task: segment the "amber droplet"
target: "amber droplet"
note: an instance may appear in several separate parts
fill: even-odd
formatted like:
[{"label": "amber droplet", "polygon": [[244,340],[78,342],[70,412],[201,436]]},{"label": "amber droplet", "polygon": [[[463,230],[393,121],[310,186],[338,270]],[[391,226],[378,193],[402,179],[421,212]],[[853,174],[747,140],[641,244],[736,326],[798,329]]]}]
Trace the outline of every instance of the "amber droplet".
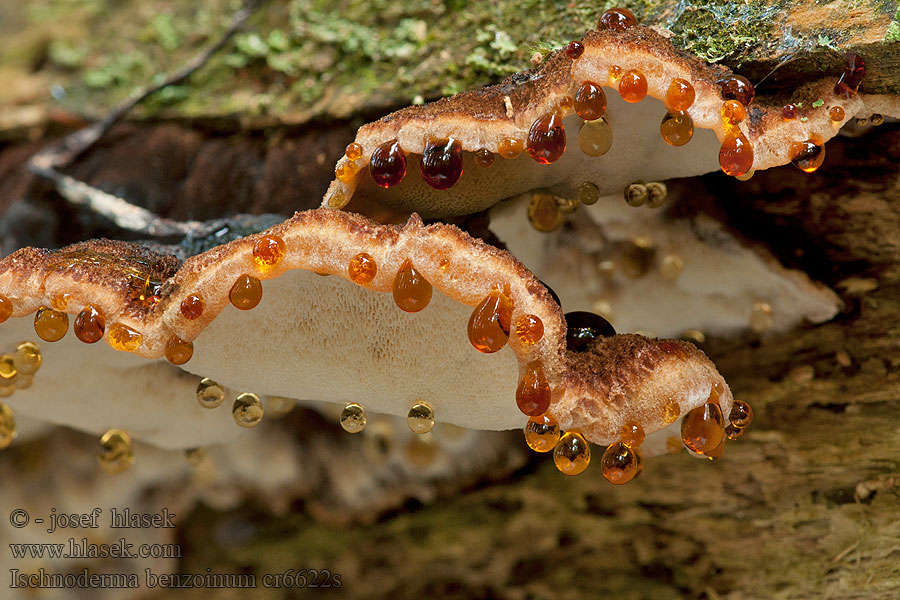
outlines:
[{"label": "amber droplet", "polygon": [[377,273],[377,264],[373,257],[366,253],[359,253],[350,260],[348,267],[348,277],[355,283],[359,285],[364,285],[370,283],[375,277]]},{"label": "amber droplet", "polygon": [[814,139],[809,139],[804,141],[792,143],[790,149],[791,162],[798,168],[807,173],[813,172],[819,168],[824,160],[825,156],[824,144],[820,140]]},{"label": "amber droplet", "polygon": [[615,442],[606,448],[601,459],[601,471],[604,477],[611,483],[618,485],[627,483],[640,473],[641,463],[639,456],[633,448],[622,442]]},{"label": "amber droplet", "polygon": [[424,179],[431,187],[441,190],[450,189],[459,179],[463,171],[461,143],[452,138],[440,140],[429,140],[426,144],[420,166],[421,173]]},{"label": "amber droplet", "polygon": [[84,343],[94,343],[100,340],[104,334],[105,326],[105,318],[94,306],[85,306],[77,316],[74,323],[73,330],[77,338]]},{"label": "amber droplet", "polygon": [[342,411],[340,417],[340,424],[343,429],[349,433],[358,433],[364,430],[367,422],[367,417],[364,407],[357,403],[353,402],[347,404]]},{"label": "amber droplet", "polygon": [[645,433],[643,428],[637,421],[630,421],[622,426],[619,433],[621,442],[632,448],[637,448],[642,444],[645,438]]},{"label": "amber droplet", "polygon": [[286,246],[284,240],[279,236],[272,234],[268,234],[260,238],[255,242],[252,253],[254,263],[260,270],[265,271],[279,264],[284,258],[286,251]]},{"label": "amber droplet", "polygon": [[537,316],[530,314],[524,314],[519,317],[516,322],[515,329],[516,336],[520,343],[527,345],[532,345],[538,342],[543,337],[544,329],[542,320]]},{"label": "amber droplet", "polygon": [[848,99],[856,95],[860,85],[866,74],[866,70],[865,63],[861,57],[855,53],[850,52],[846,54],[846,62],[845,69],[834,88],[835,94]]},{"label": "amber droplet", "polygon": [[624,100],[630,103],[635,103],[639,102],[646,96],[648,89],[647,81],[644,75],[640,72],[636,70],[630,70],[624,73],[619,83],[619,93]]},{"label": "amber droplet", "polygon": [[11,379],[16,376],[17,372],[18,372],[15,364],[13,355],[9,354],[0,355],[0,379],[7,380]]},{"label": "amber droplet", "polygon": [[603,12],[599,18],[597,28],[600,30],[610,29],[616,31],[623,31],[627,28],[637,25],[637,20],[632,12],[626,8],[612,8]]},{"label": "amber droplet", "polygon": [[579,147],[584,154],[594,157],[598,157],[607,153],[611,147],[613,140],[611,129],[604,116],[593,121],[586,121],[581,125],[578,135],[578,141]]},{"label": "amber droplet", "polygon": [[590,446],[581,434],[576,432],[566,432],[559,440],[554,448],[554,464],[561,473],[572,476],[582,473],[589,466],[591,455]]},{"label": "amber droplet", "polygon": [[204,308],[204,303],[201,297],[197,294],[188,294],[182,301],[180,307],[180,311],[183,317],[189,320],[196,320],[202,315]]},{"label": "amber droplet", "polygon": [[133,445],[130,437],[127,432],[117,429],[110,429],[100,438],[100,448],[97,456],[100,467],[106,472],[110,474],[117,474],[123,472],[133,463],[134,457]]},{"label": "amber droplet", "polygon": [[735,126],[745,120],[746,116],[745,106],[736,100],[728,100],[722,104],[721,115],[724,123],[727,125]]},{"label": "amber droplet", "polygon": [[622,75],[624,70],[620,66],[616,65],[611,65],[608,70],[609,75],[610,83],[615,83]]},{"label": "amber droplet", "polygon": [[406,173],[406,157],[397,139],[380,144],[373,153],[370,160],[369,171],[376,184],[381,187],[388,188],[400,183]]},{"label": "amber droplet", "polygon": [[255,277],[246,274],[242,274],[234,283],[229,293],[229,298],[232,305],[241,310],[249,310],[254,308],[260,303],[262,296],[262,286],[260,280]]},{"label": "amber droplet", "polygon": [[543,192],[535,192],[532,195],[528,208],[528,216],[530,224],[537,230],[543,232],[549,232],[555,230],[562,224],[563,219],[556,197],[551,194]]},{"label": "amber droplet", "polygon": [[38,371],[42,363],[42,356],[39,347],[32,342],[25,341],[19,344],[13,357],[17,371],[21,374],[31,375]]},{"label": "amber droplet", "polygon": [[513,138],[504,138],[498,145],[497,153],[506,159],[515,159],[521,154],[524,149],[524,143],[521,139]]},{"label": "amber droplet", "polygon": [[732,424],[728,424],[725,429],[725,433],[726,437],[730,440],[738,440],[743,434],[746,428],[738,427]]},{"label": "amber droplet", "polygon": [[527,152],[532,159],[542,164],[550,164],[558,160],[564,153],[566,146],[566,135],[561,116],[557,112],[553,111],[542,116],[533,123],[528,135]]},{"label": "amber droplet", "polygon": [[755,95],[755,90],[753,85],[747,78],[740,75],[734,75],[717,81],[724,99],[727,100],[731,99],[736,100],[746,107],[750,105]]},{"label": "amber droplet", "polygon": [[549,407],[551,399],[551,389],[540,362],[535,361],[528,364],[516,390],[516,401],[519,408],[523,413],[529,416],[535,416],[543,414]]},{"label": "amber droplet", "polygon": [[482,148],[475,152],[474,156],[474,160],[476,164],[480,166],[485,168],[489,167],[494,163],[495,157],[494,153],[491,152],[485,148]]},{"label": "amber droplet", "polygon": [[687,110],[693,103],[695,99],[695,90],[691,83],[681,78],[675,78],[671,82],[666,94],[666,107],[671,112],[682,112]]},{"label": "amber droplet", "polygon": [[660,127],[661,138],[669,145],[675,147],[679,147],[688,143],[692,138],[694,129],[692,118],[686,113],[673,113],[669,112],[663,118]]},{"label": "amber droplet", "polygon": [[605,319],[599,315],[584,311],[574,311],[565,314],[565,318],[567,327],[566,338],[567,350],[574,352],[584,352],[597,337],[610,337],[616,335],[614,327]]},{"label": "amber droplet", "polygon": [[340,181],[344,183],[350,183],[361,169],[361,168],[356,162],[350,161],[346,161],[338,164],[335,169],[335,177]]},{"label": "amber droplet", "polygon": [[224,401],[225,393],[221,385],[214,381],[208,378],[203,378],[199,383],[196,391],[196,395],[198,402],[202,407],[210,409],[218,407]]},{"label": "amber droplet", "polygon": [[599,188],[593,182],[584,182],[579,185],[576,196],[578,203],[588,206],[594,204],[599,200],[600,194]]},{"label": "amber droplet", "polygon": [[4,295],[0,295],[0,323],[4,322],[12,315],[13,311],[13,304],[11,300]]},{"label": "amber droplet", "polygon": [[348,160],[353,161],[359,159],[362,155],[363,150],[360,144],[353,142],[346,146],[345,155]]},{"label": "amber droplet", "polygon": [[577,41],[573,41],[565,46],[565,53],[570,59],[575,60],[579,58],[583,54],[584,50],[583,44]]},{"label": "amber droplet", "polygon": [[689,449],[700,454],[705,454],[715,449],[724,439],[725,422],[720,406],[714,402],[707,402],[702,406],[695,408],[685,415],[682,421],[681,428],[682,440]]},{"label": "amber droplet", "polygon": [[17,434],[14,413],[6,404],[0,403],[0,450],[6,449],[13,441]]},{"label": "amber droplet", "polygon": [[729,417],[730,424],[739,428],[746,428],[753,422],[753,413],[752,409],[748,403],[739,400],[734,402]]},{"label": "amber droplet", "polygon": [[407,416],[407,424],[412,432],[421,435],[430,432],[435,423],[435,415],[433,410],[426,402],[418,401],[410,409]]},{"label": "amber droplet", "polygon": [[733,176],[740,176],[745,174],[751,169],[753,162],[753,149],[746,137],[738,130],[735,132],[729,132],[720,149],[719,156],[719,160],[721,168],[726,174]]},{"label": "amber droplet", "polygon": [[577,115],[586,121],[592,121],[601,118],[605,113],[607,106],[607,101],[605,93],[600,86],[593,82],[589,81],[585,81],[577,90],[574,99],[574,108]]},{"label": "amber droplet", "polygon": [[788,104],[783,106],[782,111],[782,116],[784,120],[793,120],[798,118],[799,114],[799,110],[797,106],[793,104]]},{"label": "amber droplet", "polygon": [[43,306],[38,309],[35,315],[34,324],[35,331],[38,336],[45,341],[50,342],[56,342],[63,338],[67,332],[69,321],[66,313]]},{"label": "amber droplet", "polygon": [[831,121],[836,122],[842,122],[845,117],[845,110],[840,106],[832,106],[829,111],[829,117]]},{"label": "amber droplet", "polygon": [[393,297],[398,307],[407,312],[413,313],[423,310],[429,303],[432,297],[433,290],[432,286],[413,266],[410,259],[406,259],[402,264],[395,277],[393,284]]},{"label": "amber droplet", "polygon": [[250,428],[254,427],[260,423],[263,417],[264,411],[262,403],[258,396],[252,393],[241,393],[235,400],[232,407],[232,415],[236,423],[240,426],[246,428]]},{"label": "amber droplet", "polygon": [[134,352],[139,348],[142,341],[142,334],[132,328],[121,323],[116,323],[111,326],[107,336],[107,341],[110,346],[117,350],[129,352]]},{"label": "amber droplet", "polygon": [[668,425],[675,422],[680,415],[681,409],[679,403],[672,399],[668,399],[663,406],[663,414],[662,416],[664,424]]},{"label": "amber droplet", "polygon": [[495,353],[504,347],[508,340],[513,306],[510,297],[498,289],[494,289],[485,298],[474,310],[470,317],[467,329],[469,340],[475,349],[483,353]]},{"label": "amber droplet", "polygon": [[166,344],[164,353],[167,360],[174,365],[180,365],[184,364],[190,360],[193,354],[193,343],[182,339],[175,335],[169,338]]},{"label": "amber droplet", "polygon": [[525,427],[524,432],[526,443],[532,450],[541,453],[549,452],[553,450],[559,441],[561,433],[557,422],[552,416],[545,414],[531,417]]}]

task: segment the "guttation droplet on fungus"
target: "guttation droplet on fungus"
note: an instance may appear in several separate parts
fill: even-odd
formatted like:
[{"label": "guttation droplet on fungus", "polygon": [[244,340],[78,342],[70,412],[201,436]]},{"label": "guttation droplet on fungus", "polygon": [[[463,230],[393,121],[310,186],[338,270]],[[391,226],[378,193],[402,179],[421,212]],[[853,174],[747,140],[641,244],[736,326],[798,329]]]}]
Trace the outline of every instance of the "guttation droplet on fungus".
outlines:
[{"label": "guttation droplet on fungus", "polygon": [[250,428],[254,427],[260,423],[263,417],[264,411],[262,403],[258,396],[252,393],[241,393],[235,400],[232,407],[232,415],[236,423],[240,426],[246,428]]},{"label": "guttation droplet on fungus", "polygon": [[413,404],[408,413],[407,418],[407,423],[411,431],[416,434],[423,435],[431,431],[435,423],[435,415],[433,410],[430,405],[425,402],[420,401]]},{"label": "guttation droplet on fungus", "polygon": [[627,28],[632,27],[637,25],[637,20],[633,13],[628,8],[612,8],[603,12],[598,20],[598,29],[603,30],[608,29],[616,31],[623,31]]},{"label": "guttation droplet on fungus", "polygon": [[193,354],[193,343],[182,339],[176,335],[172,335],[167,342],[164,353],[167,360],[174,365],[181,365],[187,363],[191,358]]},{"label": "guttation droplet on fungus", "polygon": [[687,448],[698,454],[706,454],[716,449],[723,440],[725,435],[725,423],[721,408],[717,402],[706,402],[703,406],[697,407],[686,414],[682,421],[681,430],[683,442]]},{"label": "guttation droplet on fungus", "polygon": [[615,442],[606,448],[601,458],[601,474],[611,483],[618,485],[627,483],[641,472],[641,460],[639,454],[630,446],[623,442]]},{"label": "guttation droplet on fungus", "polygon": [[130,352],[134,352],[140,347],[142,340],[142,334],[134,329],[121,323],[115,323],[110,328],[107,337],[108,344],[113,348],[120,351]]},{"label": "guttation droplet on fungus", "polygon": [[284,241],[280,236],[269,234],[261,237],[255,242],[252,253],[254,262],[259,269],[263,271],[267,270],[277,265],[283,260],[286,253],[286,245]]},{"label": "guttation droplet on fungus", "polygon": [[560,438],[561,432],[558,424],[552,416],[546,414],[530,417],[524,429],[526,444],[533,450],[540,453],[550,452],[554,449]]},{"label": "guttation droplet on fungus", "polygon": [[693,103],[695,99],[695,90],[691,83],[681,78],[675,78],[671,82],[666,94],[666,106],[669,111],[674,112],[682,112],[687,110]]},{"label": "guttation droplet on fungus", "polygon": [[605,113],[607,106],[607,100],[604,92],[600,86],[593,82],[589,81],[585,81],[577,90],[574,99],[574,109],[577,115],[586,121],[592,121],[601,118]]},{"label": "guttation droplet on fungus", "polygon": [[580,433],[571,431],[564,434],[557,443],[554,449],[554,463],[558,470],[564,474],[572,476],[580,474],[588,467],[591,457],[590,446]]},{"label": "guttation droplet on fungus", "polygon": [[203,378],[199,383],[196,392],[196,397],[198,402],[202,407],[210,409],[218,407],[224,401],[225,393],[221,385],[209,378]]},{"label": "guttation droplet on fungus", "polygon": [[342,411],[340,418],[340,424],[343,429],[349,433],[358,433],[364,430],[367,423],[367,417],[364,407],[357,403],[353,402],[347,404]]},{"label": "guttation droplet on fungus", "polygon": [[370,283],[375,277],[377,273],[377,264],[373,257],[367,253],[359,253],[352,258],[349,262],[348,269],[348,277],[355,283],[359,285],[364,285]]},{"label": "guttation droplet on fungus", "polygon": [[376,184],[381,187],[388,188],[400,183],[404,177],[407,169],[405,153],[400,146],[399,141],[394,139],[380,145],[373,153],[370,160],[369,169],[370,174]]},{"label": "guttation droplet on fungus", "polygon": [[13,304],[11,300],[4,295],[0,294],[0,323],[4,322],[12,315],[13,311]]},{"label": "guttation droplet on fungus", "polygon": [[432,187],[439,190],[446,190],[453,186],[459,179],[463,171],[462,151],[461,144],[453,138],[439,140],[429,140],[426,144],[420,165],[420,169],[424,180]]},{"label": "guttation droplet on fungus", "polygon": [[46,342],[55,342],[61,340],[67,332],[69,321],[66,313],[43,306],[38,309],[35,315],[34,324],[34,328],[37,335]]},{"label": "guttation droplet on fungus", "polygon": [[597,157],[602,156],[608,152],[613,142],[612,130],[604,116],[600,118],[592,121],[585,121],[581,126],[578,133],[578,143],[579,147],[584,154],[593,157]]},{"label": "guttation droplet on fungus", "polygon": [[539,361],[534,361],[525,366],[525,371],[517,387],[516,394],[516,403],[520,410],[527,416],[537,416],[543,414],[549,408],[551,399],[551,390],[542,365]]},{"label": "guttation droplet on fungus", "polygon": [[42,363],[42,356],[39,347],[33,342],[26,341],[19,344],[17,347],[13,357],[15,367],[20,374],[31,375],[38,371]]},{"label": "guttation droplet on fungus", "polygon": [[529,314],[523,314],[516,320],[515,329],[516,336],[521,344],[532,345],[538,342],[543,337],[544,329],[543,323],[541,319],[535,315]]},{"label": "guttation droplet on fungus", "polygon": [[414,267],[410,259],[406,259],[402,264],[395,277],[393,284],[393,297],[398,307],[407,312],[413,313],[423,310],[429,303],[432,297],[433,290],[432,286]]},{"label": "guttation droplet on fungus", "polygon": [[507,342],[510,330],[512,311],[512,302],[508,295],[495,288],[485,298],[474,310],[469,319],[467,331],[470,342],[474,348],[483,353],[493,353],[499,351]]},{"label": "guttation droplet on fungus", "polygon": [[249,310],[255,308],[261,300],[262,296],[262,286],[260,280],[255,277],[246,274],[242,274],[234,283],[229,293],[229,300],[234,307],[243,310]]},{"label": "guttation droplet on fungus", "polygon": [[85,343],[95,343],[101,339],[105,330],[105,319],[101,312],[94,307],[89,305],[83,308],[76,317],[73,328],[74,333],[79,340]]},{"label": "guttation droplet on fungus", "polygon": [[648,84],[645,76],[640,72],[636,70],[628,70],[622,77],[619,82],[619,92],[622,98],[630,103],[635,103],[639,102],[646,96],[648,89]]},{"label": "guttation droplet on fungus", "polygon": [[133,445],[130,437],[125,431],[117,429],[110,429],[100,438],[100,448],[97,456],[100,467],[106,472],[110,474],[117,474],[123,472],[133,463],[134,457]]},{"label": "guttation droplet on fungus", "polygon": [[670,112],[665,114],[660,126],[660,135],[669,146],[678,147],[685,145],[692,139],[694,128],[692,118],[685,112]]},{"label": "guttation droplet on fungus", "polygon": [[791,162],[798,168],[807,173],[813,172],[819,168],[823,162],[825,157],[825,150],[824,145],[820,139],[812,138],[804,141],[792,143],[790,149]]},{"label": "guttation droplet on fungus", "polygon": [[751,168],[753,164],[753,149],[746,137],[740,132],[731,131],[726,134],[726,138],[721,147],[719,155],[719,160],[722,171],[731,176],[741,176],[747,173]]},{"label": "guttation droplet on fungus", "polygon": [[541,164],[550,164],[557,161],[563,154],[566,148],[566,136],[561,114],[553,110],[539,118],[533,123],[528,135],[527,146],[527,151],[530,157]]},{"label": "guttation droplet on fungus", "polygon": [[180,307],[180,312],[185,319],[192,320],[196,320],[202,315],[204,308],[204,302],[198,294],[188,294],[182,301]]}]

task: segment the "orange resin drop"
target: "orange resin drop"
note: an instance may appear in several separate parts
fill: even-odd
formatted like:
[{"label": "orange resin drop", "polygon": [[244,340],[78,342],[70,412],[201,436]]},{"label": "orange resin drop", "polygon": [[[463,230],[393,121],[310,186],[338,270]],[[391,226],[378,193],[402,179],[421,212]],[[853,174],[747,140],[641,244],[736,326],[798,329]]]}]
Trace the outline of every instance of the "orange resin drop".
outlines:
[{"label": "orange resin drop", "polygon": [[475,163],[481,167],[489,167],[493,164],[495,159],[495,155],[484,147],[475,152],[474,157]]},{"label": "orange resin drop", "polygon": [[740,75],[734,75],[717,81],[722,93],[723,98],[727,100],[732,99],[738,101],[746,107],[750,105],[755,95],[755,90],[753,85],[747,78]]},{"label": "orange resin drop", "polygon": [[728,133],[720,149],[719,158],[720,165],[722,169],[726,174],[734,176],[740,176],[745,174],[751,169],[753,162],[753,149],[746,137],[738,131]]},{"label": "orange resin drop", "polygon": [[348,160],[353,161],[359,159],[362,155],[362,148],[360,144],[353,142],[348,145],[345,150],[345,155]]},{"label": "orange resin drop", "polygon": [[746,116],[745,106],[736,100],[728,100],[722,105],[721,112],[722,119],[725,123],[733,126],[738,124],[745,120]]},{"label": "orange resin drop", "polygon": [[420,165],[420,170],[424,180],[432,187],[439,190],[446,190],[453,186],[459,179],[463,171],[462,156],[462,149],[460,143],[452,138],[441,140],[429,140],[426,144]]},{"label": "orange resin drop", "polygon": [[622,426],[619,433],[621,442],[630,447],[635,448],[639,446],[644,442],[645,434],[643,427],[638,423],[634,421],[631,421]]},{"label": "orange resin drop", "polygon": [[173,335],[168,340],[165,347],[165,356],[168,361],[175,365],[183,365],[191,359],[193,352],[193,346],[192,342],[183,340],[177,336]]},{"label": "orange resin drop", "polygon": [[493,353],[499,351],[507,342],[510,330],[512,307],[511,299],[503,292],[495,289],[475,308],[468,322],[468,335],[470,343],[479,351],[485,353]]},{"label": "orange resin drop", "polygon": [[590,446],[581,434],[576,432],[567,432],[559,440],[554,449],[554,463],[558,470],[563,474],[573,476],[581,473],[589,466],[591,457]]},{"label": "orange resin drop", "polygon": [[725,421],[720,406],[714,402],[708,402],[703,405],[692,410],[683,417],[681,428],[682,440],[689,449],[700,454],[705,454],[717,448],[724,438]]},{"label": "orange resin drop", "polygon": [[279,236],[270,234],[260,238],[255,242],[252,253],[254,262],[259,269],[264,271],[279,264],[284,258],[286,251],[286,246],[284,240]]},{"label": "orange resin drop", "polygon": [[535,121],[529,131],[527,146],[527,152],[532,159],[542,164],[550,164],[558,160],[563,154],[566,148],[566,135],[561,116],[555,111],[546,114]]},{"label": "orange resin drop", "polygon": [[607,107],[607,101],[606,96],[601,87],[595,83],[590,81],[585,81],[576,92],[574,100],[574,108],[577,115],[581,118],[587,121],[591,121],[601,118],[605,112]]},{"label": "orange resin drop", "polygon": [[249,310],[255,308],[261,300],[262,296],[262,286],[260,280],[252,276],[244,274],[239,277],[233,285],[229,293],[229,299],[233,306],[241,310]]},{"label": "orange resin drop", "polygon": [[197,294],[188,294],[182,301],[180,307],[180,311],[183,317],[189,320],[195,320],[202,315],[204,308],[204,303],[201,297]]},{"label": "orange resin drop", "polygon": [[693,103],[695,99],[695,91],[691,83],[681,78],[675,78],[671,82],[666,94],[666,107],[673,112],[682,112],[688,109]]},{"label": "orange resin drop", "polygon": [[623,75],[623,70],[621,66],[615,65],[611,65],[608,70],[610,82],[613,83],[619,79]]},{"label": "orange resin drop", "polygon": [[515,138],[505,138],[499,143],[497,152],[504,158],[509,159],[515,159],[521,154],[524,149],[524,143],[522,140]]},{"label": "orange resin drop", "polygon": [[12,315],[13,311],[13,306],[12,301],[5,296],[0,294],[0,323],[4,322]]},{"label": "orange resin drop", "polygon": [[413,267],[410,259],[406,259],[397,273],[393,283],[393,297],[398,307],[407,312],[413,313],[423,310],[430,302],[433,291],[432,285]]},{"label": "orange resin drop", "polygon": [[42,339],[48,342],[53,342],[58,341],[64,337],[67,332],[69,321],[66,313],[43,306],[38,309],[35,315],[34,324],[34,328],[37,335]]},{"label": "orange resin drop", "polygon": [[347,161],[337,165],[335,171],[335,175],[338,180],[344,183],[349,183],[362,168],[353,161]]},{"label": "orange resin drop", "polygon": [[628,445],[622,442],[615,442],[606,448],[601,459],[601,471],[604,477],[611,483],[618,485],[627,483],[641,472],[641,461],[638,454]]},{"label": "orange resin drop", "polygon": [[541,319],[535,315],[529,314],[524,314],[517,319],[515,326],[515,333],[520,343],[528,345],[532,345],[538,342],[543,337],[544,327]]},{"label": "orange resin drop", "polygon": [[803,171],[809,173],[813,172],[819,168],[824,160],[825,156],[824,144],[820,140],[814,139],[810,139],[800,142],[795,142],[791,144],[790,151],[791,163]]},{"label": "orange resin drop", "polygon": [[626,8],[612,8],[603,12],[599,18],[597,28],[601,30],[609,29],[616,31],[623,31],[627,28],[637,25],[637,20],[633,13]]},{"label": "orange resin drop", "polygon": [[753,411],[749,404],[743,401],[734,401],[729,417],[730,424],[739,428],[746,428],[753,422]]},{"label": "orange resin drop", "polygon": [[350,260],[348,267],[348,273],[350,280],[359,285],[364,285],[370,283],[375,277],[377,273],[377,264],[373,257],[366,253],[359,253]]},{"label": "orange resin drop", "polygon": [[647,81],[643,74],[636,70],[628,70],[622,77],[619,83],[619,92],[622,98],[630,103],[635,103],[639,102],[646,96],[648,89]]},{"label": "orange resin drop", "polygon": [[692,118],[686,113],[681,112],[677,113],[668,113],[664,116],[660,126],[660,133],[664,141],[669,145],[675,147],[679,147],[688,143],[692,138],[694,128]]},{"label": "orange resin drop", "polygon": [[830,120],[835,122],[839,122],[843,121],[845,117],[845,113],[844,109],[840,106],[833,106],[829,111],[829,116]]},{"label": "orange resin drop", "polygon": [[77,338],[84,343],[94,343],[100,340],[104,334],[105,326],[105,318],[97,309],[92,306],[85,306],[77,316],[74,323],[73,330]]},{"label": "orange resin drop", "polygon": [[557,444],[560,438],[560,429],[557,422],[553,417],[546,414],[531,417],[525,427],[524,433],[527,445],[534,451],[542,453],[548,452],[553,450]]},{"label": "orange resin drop", "polygon": [[377,185],[384,188],[388,188],[400,183],[406,173],[406,156],[399,144],[398,140],[394,139],[379,146],[372,154],[369,167],[370,174]]},{"label": "orange resin drop", "polygon": [[135,352],[139,347],[142,341],[142,334],[128,326],[120,323],[114,323],[111,327],[108,333],[107,340],[109,345],[113,348],[117,350],[129,352]]},{"label": "orange resin drop", "polygon": [[527,365],[523,376],[518,385],[516,392],[516,401],[519,408],[523,413],[529,416],[537,416],[543,414],[549,408],[551,399],[551,392],[549,383],[544,373],[543,368],[540,362],[536,361]]}]

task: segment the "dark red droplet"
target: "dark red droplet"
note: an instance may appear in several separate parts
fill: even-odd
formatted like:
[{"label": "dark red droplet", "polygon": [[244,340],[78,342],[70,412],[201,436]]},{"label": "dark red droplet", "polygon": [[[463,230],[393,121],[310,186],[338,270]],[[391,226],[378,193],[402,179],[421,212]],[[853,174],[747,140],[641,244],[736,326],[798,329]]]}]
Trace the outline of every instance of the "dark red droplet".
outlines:
[{"label": "dark red droplet", "polygon": [[793,120],[799,117],[799,110],[796,105],[792,104],[786,104],[782,109],[782,113],[783,119],[788,120]]},{"label": "dark red droplet", "polygon": [[584,50],[584,46],[580,42],[576,41],[571,41],[565,48],[565,52],[568,57],[573,60],[577,59],[583,54]]},{"label": "dark red droplet", "polygon": [[861,57],[855,53],[850,52],[846,54],[846,62],[845,69],[835,86],[835,94],[842,96],[847,99],[856,95],[858,89],[866,73],[865,63]]},{"label": "dark red droplet", "polygon": [[458,181],[462,173],[462,150],[459,142],[451,138],[440,140],[429,140],[426,145],[421,163],[421,172],[424,179],[431,187],[441,190],[449,189]]},{"label": "dark red droplet", "polygon": [[613,8],[603,12],[598,21],[598,29],[602,30],[607,29],[618,31],[622,31],[629,27],[637,25],[637,20],[632,12],[625,8]]},{"label": "dark red droplet", "polygon": [[369,167],[370,174],[377,185],[386,188],[396,185],[402,180],[406,173],[406,157],[397,140],[395,139],[381,144],[372,154]]},{"label": "dark red droplet", "polygon": [[527,151],[530,157],[539,163],[546,164],[553,163],[563,155],[566,147],[566,135],[561,116],[555,111],[546,114],[535,121],[529,131],[527,143]]},{"label": "dark red droplet", "polygon": [[607,100],[605,94],[600,86],[593,82],[589,81],[585,81],[576,92],[574,100],[574,108],[577,115],[586,121],[590,121],[598,119],[603,116],[607,107]]},{"label": "dark red droplet", "polygon": [[584,352],[594,340],[600,337],[610,337],[616,335],[615,328],[604,318],[596,314],[584,311],[574,311],[565,314],[566,326],[566,342],[568,350],[574,352]]},{"label": "dark red droplet", "polygon": [[751,103],[755,95],[755,90],[753,85],[747,78],[740,75],[732,75],[717,82],[720,87],[724,100],[734,99],[740,102],[746,107]]}]

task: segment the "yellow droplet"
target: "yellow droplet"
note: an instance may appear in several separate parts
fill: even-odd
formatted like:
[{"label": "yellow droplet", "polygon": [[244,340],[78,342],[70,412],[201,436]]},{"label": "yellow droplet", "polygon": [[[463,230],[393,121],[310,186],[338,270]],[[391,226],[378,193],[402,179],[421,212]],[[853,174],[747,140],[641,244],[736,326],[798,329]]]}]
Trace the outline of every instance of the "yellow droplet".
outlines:
[{"label": "yellow droplet", "polygon": [[198,385],[196,395],[199,404],[205,408],[215,408],[223,403],[225,396],[224,390],[220,384],[208,378],[203,378]]},{"label": "yellow droplet", "polygon": [[15,438],[17,434],[14,413],[6,404],[0,403],[0,450],[7,448]]},{"label": "yellow droplet", "polygon": [[623,442],[615,442],[606,448],[601,459],[601,471],[604,477],[611,483],[621,485],[630,481],[641,472],[641,460],[639,454],[630,446]]},{"label": "yellow droplet", "polygon": [[353,402],[347,404],[342,411],[340,418],[340,424],[343,429],[350,433],[359,433],[365,428],[367,421],[366,413],[364,407],[357,403]]},{"label": "yellow droplet", "polygon": [[552,416],[545,414],[529,418],[524,430],[525,439],[528,446],[533,450],[537,452],[543,453],[552,451],[556,446],[560,438],[561,433],[557,422]]},{"label": "yellow droplet", "polygon": [[584,154],[593,157],[597,157],[605,155],[609,150],[613,142],[613,136],[611,128],[605,118],[606,117],[602,117],[592,121],[585,121],[580,128],[577,137],[579,147]]},{"label": "yellow droplet", "polygon": [[348,277],[355,283],[359,285],[364,285],[370,283],[375,277],[377,273],[377,264],[373,257],[366,253],[359,253],[352,258],[349,262],[348,269]]},{"label": "yellow droplet", "polygon": [[9,380],[16,376],[17,372],[17,368],[15,367],[13,354],[4,354],[0,356],[0,379]]},{"label": "yellow droplet", "polygon": [[622,426],[619,433],[620,435],[620,441],[631,448],[637,448],[644,442],[645,434],[643,427],[637,421],[630,421]]},{"label": "yellow droplet", "polygon": [[283,260],[286,253],[286,245],[284,241],[280,236],[272,234],[267,234],[258,239],[255,243],[252,252],[253,260],[257,268],[264,272],[277,265]]},{"label": "yellow droplet", "polygon": [[236,423],[240,426],[246,428],[252,428],[259,424],[263,417],[263,407],[258,395],[251,393],[243,393],[238,395],[232,407],[232,415]]},{"label": "yellow droplet", "polygon": [[554,449],[554,463],[558,470],[564,474],[572,476],[580,474],[586,469],[590,462],[591,454],[589,445],[582,435],[576,432],[567,432],[560,439]]},{"label": "yellow droplet", "polygon": [[107,339],[109,345],[113,348],[117,350],[129,352],[134,352],[140,347],[142,340],[142,334],[135,330],[121,323],[115,323],[109,328]]},{"label": "yellow droplet", "polygon": [[433,409],[426,403],[421,401],[415,403],[411,408],[407,417],[407,422],[411,431],[418,434],[424,434],[429,432],[435,424],[435,417]]},{"label": "yellow droplet", "polygon": [[132,441],[129,435],[125,431],[117,429],[110,429],[100,438],[100,449],[98,453],[98,461],[101,468],[106,472],[110,474],[116,474],[125,471],[132,463],[134,459],[134,454]]},{"label": "yellow droplet", "polygon": [[527,345],[533,345],[542,339],[544,332],[544,328],[542,320],[535,315],[529,314],[524,314],[519,317],[516,322],[515,329],[516,336],[520,343]]},{"label": "yellow droplet", "polygon": [[530,224],[537,230],[543,232],[550,232],[558,228],[563,223],[563,217],[556,199],[553,195],[543,192],[535,192],[532,195],[528,208],[528,216]]}]

